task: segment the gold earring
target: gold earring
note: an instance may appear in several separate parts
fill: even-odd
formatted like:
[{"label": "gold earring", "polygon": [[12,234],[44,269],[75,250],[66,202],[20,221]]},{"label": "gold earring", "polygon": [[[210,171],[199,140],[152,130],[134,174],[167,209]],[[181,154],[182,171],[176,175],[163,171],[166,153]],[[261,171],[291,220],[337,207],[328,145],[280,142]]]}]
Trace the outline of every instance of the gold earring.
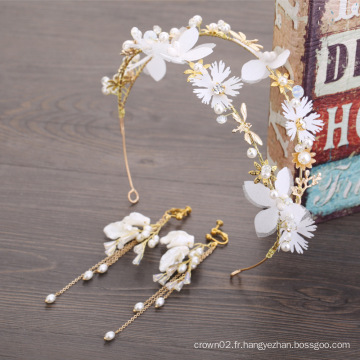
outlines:
[{"label": "gold earring", "polygon": [[106,273],[109,267],[114,264],[124,255],[130,250],[135,247],[137,255],[132,264],[138,265],[143,257],[146,245],[150,247],[155,247],[159,241],[159,232],[168,221],[173,218],[180,220],[189,215],[192,210],[188,205],[185,209],[176,208],[172,208],[166,211],[159,221],[152,225],[150,219],[139,213],[134,212],[127,216],[121,221],[109,224],[104,229],[106,236],[113,240],[104,243],[106,257],[77,277],[56,293],[50,294],[46,297],[45,301],[48,305],[54,303],[58,297],[68,290],[74,285],[81,280],[87,281],[93,278],[96,273],[101,274]]},{"label": "gold earring", "polygon": [[[104,340],[109,341],[113,340],[115,336],[123,331],[140,316],[153,305],[158,309],[163,307],[167,298],[172,294],[174,290],[181,291],[183,286],[191,283],[191,272],[209,256],[211,255],[218,245],[226,245],[229,240],[228,235],[219,229],[223,225],[223,221],[218,220],[215,228],[211,229],[211,233],[206,235],[207,244],[201,243],[194,243],[194,237],[182,231],[175,231],[171,232],[160,240],[160,242],[167,245],[168,250],[161,258],[159,266],[161,273],[153,275],[153,281],[158,283],[163,286],[144,302],[140,302],[136,303],[133,309],[134,315],[120,327],[115,331],[109,331],[104,335]],[[214,238],[219,237],[220,239]]]}]

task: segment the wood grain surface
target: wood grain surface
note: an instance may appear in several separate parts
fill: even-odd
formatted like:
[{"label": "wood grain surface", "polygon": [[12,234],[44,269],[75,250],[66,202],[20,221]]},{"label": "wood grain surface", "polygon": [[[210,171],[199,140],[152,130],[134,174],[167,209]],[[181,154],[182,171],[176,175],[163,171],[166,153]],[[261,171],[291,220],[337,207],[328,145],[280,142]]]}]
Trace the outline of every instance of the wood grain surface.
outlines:
[{"label": "wood grain surface", "polygon": [[[102,96],[100,78],[115,72],[120,62],[119,52],[133,25],[145,30],[157,24],[168,30],[186,23],[191,16],[200,13],[207,24],[222,18],[252,38],[259,38],[267,50],[272,49],[273,1],[192,1],[0,1],[0,179],[1,183],[0,238],[0,360],[184,359],[359,359],[359,252],[359,214],[321,224],[305,255],[279,253],[263,266],[230,280],[228,273],[239,267],[251,265],[262,258],[275,239],[257,239],[252,221],[258,209],[248,204],[242,192],[242,183],[249,178],[250,161],[246,157],[247,146],[240,136],[231,134],[231,124],[217,125],[213,112],[197,100],[185,78],[182,66],[169,64],[167,76],[158,84],[144,74],[135,86],[129,99],[126,122],[129,157],[135,184],[141,195],[140,203],[131,207],[127,201],[128,184],[123,163],[115,96]],[[106,275],[97,277],[87,284],[78,284],[48,309],[44,303],[45,295],[56,291],[103,257],[103,227],[135,210],[157,220],[167,208],[187,206],[194,208],[191,217],[181,224],[173,220],[164,230],[182,229],[196,236],[201,242],[219,217],[225,222],[224,229],[231,236],[229,245],[214,252],[194,274],[192,284],[169,298],[165,307],[159,311],[149,310],[112,343],[104,343],[102,336],[106,331],[117,328],[131,316],[133,305],[153,294],[158,286],[151,281],[163,249],[148,251],[140,267],[130,264],[134,253],[128,254],[112,267]],[[194,344],[219,341],[260,342],[349,342],[350,349],[316,351],[312,350],[196,349]],[[239,100],[248,103],[249,119],[258,133],[266,140],[269,83],[265,81],[258,85],[244,87]],[[232,68],[234,74],[240,74],[241,64],[250,58],[234,46],[217,41],[217,50],[208,60],[223,58]]]}]

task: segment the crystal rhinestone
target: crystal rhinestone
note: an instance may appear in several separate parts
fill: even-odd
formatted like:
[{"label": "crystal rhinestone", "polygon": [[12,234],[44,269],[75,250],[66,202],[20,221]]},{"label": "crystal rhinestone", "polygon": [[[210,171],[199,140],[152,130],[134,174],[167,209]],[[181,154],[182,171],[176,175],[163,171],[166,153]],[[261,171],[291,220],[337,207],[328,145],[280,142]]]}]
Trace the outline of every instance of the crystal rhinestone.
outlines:
[{"label": "crystal rhinestone", "polygon": [[104,340],[109,341],[113,340],[115,337],[115,332],[111,331],[110,331],[106,333],[104,337]]},{"label": "crystal rhinestone", "polygon": [[227,117],[225,115],[221,115],[216,118],[217,123],[221,124],[225,124],[227,121]]},{"label": "crystal rhinestone", "polygon": [[304,90],[302,86],[298,85],[297,85],[295,86],[294,86],[292,90],[292,95],[293,93],[294,98],[300,99],[304,94]]},{"label": "crystal rhinestone", "polygon": [[178,282],[174,288],[176,288],[174,289],[178,291],[178,292],[182,290],[180,289],[182,289],[184,285],[184,281],[179,281],[181,282]]},{"label": "crystal rhinestone", "polygon": [[219,95],[224,94],[225,90],[225,87],[222,85],[218,83],[216,84],[215,84],[212,90],[215,93],[213,94]]},{"label": "crystal rhinestone", "polygon": [[56,298],[56,295],[54,294],[50,294],[46,297],[45,301],[47,304],[51,304],[55,302]]},{"label": "crystal rhinestone", "polygon": [[266,179],[270,178],[271,174],[271,166],[269,165],[264,165],[263,167],[262,165],[261,172],[261,176],[265,179]]},{"label": "crystal rhinestone", "polygon": [[159,297],[156,301],[155,304],[155,308],[159,308],[163,306],[165,303],[165,299],[163,297]]},{"label": "crystal rhinestone", "polygon": [[91,279],[92,279],[93,275],[93,272],[89,270],[85,272],[82,278],[83,280],[87,281]]}]

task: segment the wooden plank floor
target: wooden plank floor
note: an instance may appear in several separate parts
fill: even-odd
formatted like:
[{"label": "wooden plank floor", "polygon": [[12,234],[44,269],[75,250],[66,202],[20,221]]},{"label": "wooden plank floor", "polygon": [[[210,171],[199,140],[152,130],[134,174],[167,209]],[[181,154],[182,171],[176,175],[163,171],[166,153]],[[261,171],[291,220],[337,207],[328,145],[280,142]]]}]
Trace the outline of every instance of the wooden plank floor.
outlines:
[{"label": "wooden plank floor", "polygon": [[[359,214],[321,224],[305,255],[278,254],[267,264],[230,281],[229,272],[241,266],[247,266],[261,259],[274,240],[256,238],[252,222],[257,209],[248,204],[241,189],[251,164],[244,154],[248,148],[240,137],[231,134],[231,124],[219,126],[212,111],[197,100],[185,78],[182,66],[169,64],[167,77],[158,83],[144,75],[135,86],[129,101],[126,121],[129,157],[135,184],[141,195],[140,204],[130,207],[126,198],[128,185],[123,163],[115,97],[101,95],[101,76],[114,74],[119,64],[122,41],[128,39],[132,25],[145,30],[158,23],[165,29],[185,24],[193,14],[201,13],[206,23],[223,19],[271,49],[273,14],[273,1],[142,1],[0,1],[0,8],[0,270],[1,280],[0,303],[0,360],[127,359],[359,359],[359,252]],[[132,253],[122,259],[105,275],[74,287],[50,309],[44,305],[44,296],[56,291],[103,256],[103,227],[136,209],[156,221],[167,208],[191,205],[194,213],[182,225],[173,221],[165,230],[180,229],[193,233],[200,242],[219,217],[225,221],[224,230],[230,234],[230,245],[216,251],[197,271],[190,286],[171,297],[161,311],[150,310],[133,324],[114,342],[105,345],[102,339],[104,332],[118,327],[131,316],[133,303],[144,300],[158,288],[150,279],[156,273],[161,249],[149,250],[140,268],[131,265]],[[194,349],[194,343],[218,341],[261,342],[350,342],[351,349],[316,351],[312,350]],[[244,87],[240,98],[248,104],[249,118],[262,138],[266,138],[269,84],[266,80],[259,85]],[[242,64],[249,56],[230,45],[218,42],[217,52],[209,60],[219,59],[219,50],[235,74],[240,74]]]}]

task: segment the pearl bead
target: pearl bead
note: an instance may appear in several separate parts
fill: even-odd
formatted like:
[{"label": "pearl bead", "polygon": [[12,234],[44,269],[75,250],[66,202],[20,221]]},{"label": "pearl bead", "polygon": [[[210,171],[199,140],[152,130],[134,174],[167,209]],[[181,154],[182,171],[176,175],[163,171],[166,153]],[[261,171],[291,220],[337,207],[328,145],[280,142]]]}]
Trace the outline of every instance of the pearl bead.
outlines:
[{"label": "pearl bead", "polygon": [[272,190],[271,189],[270,194],[271,199],[276,199],[278,196],[278,192],[276,190]]},{"label": "pearl bead", "polygon": [[189,258],[194,258],[192,257],[196,256],[196,252],[197,251],[193,250],[189,253]]},{"label": "pearl bead", "polygon": [[221,104],[216,104],[214,107],[214,112],[219,115],[223,113],[225,111],[225,107]]},{"label": "pearl bead", "polygon": [[288,81],[288,79],[286,77],[282,76],[279,78],[279,83],[282,87],[283,86],[287,85]]},{"label": "pearl bead", "polygon": [[159,242],[160,237],[158,235],[154,235],[153,239],[152,239],[155,243],[156,244],[160,243]]},{"label": "pearl bead", "polygon": [[152,230],[152,226],[148,225],[145,225],[143,228],[143,230],[151,232]]},{"label": "pearl bead", "polygon": [[265,179],[266,179],[270,178],[271,174],[271,166],[269,165],[263,165],[261,169],[261,176]]},{"label": "pearl bead", "polygon": [[300,98],[304,95],[304,91],[303,87],[299,85],[295,85],[292,90],[292,93],[294,97],[295,98],[299,99]]},{"label": "pearl bead", "polygon": [[178,273],[180,273],[180,274],[185,272],[187,269],[187,265],[185,264],[180,264],[177,269]]},{"label": "pearl bead", "polygon": [[221,124],[225,124],[227,121],[227,117],[225,115],[221,115],[216,118],[217,123]]},{"label": "pearl bead", "polygon": [[281,245],[281,250],[285,252],[289,252],[291,249],[290,244],[287,242],[283,242]]},{"label": "pearl bead", "polygon": [[134,312],[138,312],[144,309],[144,303],[140,302],[138,303],[136,303],[133,310]]},{"label": "pearl bead", "polygon": [[197,26],[200,26],[202,22],[202,17],[199,15],[195,15],[193,18],[193,19],[196,23]]},{"label": "pearl bead", "polygon": [[309,152],[304,151],[302,152],[298,155],[298,159],[299,163],[303,164],[304,165],[308,164],[311,160],[311,156]]},{"label": "pearl bead", "polygon": [[148,247],[150,248],[154,248],[157,244],[153,239],[150,239],[148,242]]},{"label": "pearl bead", "polygon": [[110,331],[106,333],[104,337],[104,340],[109,341],[113,340],[115,337],[115,332],[111,331]]},{"label": "pearl bead", "polygon": [[107,85],[104,85],[102,88],[102,92],[105,96],[106,95],[110,94],[110,91],[107,87]]},{"label": "pearl bead", "polygon": [[313,144],[313,141],[310,139],[308,138],[303,141],[303,145],[307,148],[312,148]]},{"label": "pearl bead", "polygon": [[257,152],[255,148],[249,148],[247,151],[247,157],[250,158],[255,158],[257,156]]},{"label": "pearl bead", "polygon": [[137,242],[142,242],[144,239],[143,234],[141,233],[139,233],[136,237]]},{"label": "pearl bead", "polygon": [[162,30],[160,26],[156,25],[153,26],[153,30],[158,36],[160,34]]},{"label": "pearl bead", "polygon": [[197,265],[199,264],[200,260],[198,256],[194,256],[191,260],[191,263]]},{"label": "pearl bead", "polygon": [[130,40],[127,40],[123,43],[122,48],[123,50],[127,50],[133,46],[134,45],[134,41]]},{"label": "pearl bead", "polygon": [[230,32],[231,28],[229,24],[225,24],[219,27],[221,31],[225,33],[226,34]]},{"label": "pearl bead", "polygon": [[103,85],[107,85],[108,81],[110,80],[109,77],[105,76],[101,78],[101,84]]},{"label": "pearl bead", "polygon": [[142,232],[142,236],[144,239],[149,237],[150,235],[150,231],[145,230],[143,231]]},{"label": "pearl bead", "polygon": [[156,301],[155,304],[155,308],[159,308],[163,306],[165,303],[165,299],[163,297],[159,297]]},{"label": "pearl bead", "polygon": [[203,65],[200,63],[195,63],[194,66],[194,70],[197,71],[201,71],[203,69]]},{"label": "pearl bead", "polygon": [[98,267],[97,272],[100,273],[106,273],[108,269],[108,265],[104,263],[105,264],[102,264]]},{"label": "pearl bead", "polygon": [[222,26],[225,25],[225,21],[220,19],[218,22],[218,26]]},{"label": "pearl bead", "polygon": [[217,31],[218,29],[218,25],[216,23],[213,23],[209,24],[209,27],[210,31]]},{"label": "pearl bead", "polygon": [[87,281],[91,279],[92,279],[93,275],[93,272],[89,270],[85,272],[82,278],[83,280]]},{"label": "pearl bead", "polygon": [[159,40],[162,42],[167,42],[169,39],[169,33],[165,32],[161,32],[159,35]]},{"label": "pearl bead", "polygon": [[297,144],[295,147],[295,151],[298,152],[300,152],[304,150],[304,148],[302,144]]},{"label": "pearl bead", "polygon": [[278,201],[276,205],[278,210],[281,211],[283,211],[284,210],[286,205],[281,201]]},{"label": "pearl bead", "polygon": [[197,265],[198,264],[193,263],[191,264],[191,268],[192,270],[196,269]]},{"label": "pearl bead", "polygon": [[141,38],[142,37],[142,33],[137,27],[133,27],[131,30],[131,34],[134,39],[136,40]]},{"label": "pearl bead", "polygon": [[296,108],[300,106],[301,104],[300,100],[296,98],[293,98],[290,102],[293,107]]},{"label": "pearl bead", "polygon": [[189,25],[190,27],[194,27],[197,26],[197,21],[193,18],[192,17],[189,21]]},{"label": "pearl bead", "polygon": [[45,301],[47,304],[51,304],[55,302],[56,300],[56,295],[54,294],[50,294],[46,297]]},{"label": "pearl bead", "polygon": [[289,242],[291,239],[291,232],[286,232],[283,239],[285,242]]},{"label": "pearl bead", "polygon": [[172,28],[170,31],[170,35],[175,36],[179,34],[180,32],[178,28]]},{"label": "pearl bead", "polygon": [[197,249],[196,250],[196,254],[200,256],[203,255],[204,252],[202,248],[201,247]]}]

